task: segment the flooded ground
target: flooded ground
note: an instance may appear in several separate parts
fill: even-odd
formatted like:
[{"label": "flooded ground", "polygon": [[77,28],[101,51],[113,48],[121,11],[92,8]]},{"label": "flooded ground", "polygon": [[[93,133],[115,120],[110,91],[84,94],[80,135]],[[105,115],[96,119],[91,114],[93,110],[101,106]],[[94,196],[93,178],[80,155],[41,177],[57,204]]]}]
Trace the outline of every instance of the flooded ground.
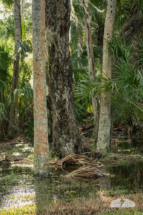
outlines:
[{"label": "flooded ground", "polygon": [[132,153],[137,154],[139,151],[139,153],[143,153],[143,139],[142,139],[130,138],[132,139],[128,139],[122,140],[122,142],[118,144],[118,153],[131,154],[131,153],[134,154]]},{"label": "flooded ground", "polygon": [[[107,160],[102,168],[102,172],[106,173],[106,177],[101,178],[97,179],[82,180],[68,179],[62,177],[75,169],[75,167],[67,167],[63,169],[56,168],[54,165],[50,167],[51,178],[45,179],[35,178],[33,175],[33,164],[19,164],[15,162],[10,162],[6,161],[0,162],[0,210],[7,208],[13,208],[18,206],[29,205],[36,205],[38,211],[42,211],[46,210],[47,206],[51,204],[56,204],[60,200],[67,203],[75,199],[79,200],[83,198],[88,199],[95,198],[102,195],[102,193],[107,191],[110,196],[133,194],[143,192],[143,159],[139,161],[135,161],[135,159],[133,163],[128,162],[128,159],[124,160],[120,165],[120,161],[115,165],[108,165],[109,158],[107,156]],[[2,157],[6,153],[11,156],[20,156],[24,159],[28,159],[33,158],[33,149],[32,144],[25,144],[21,142],[16,144],[12,148],[8,148],[7,152],[5,152],[5,149],[1,149],[1,153]],[[136,153],[140,150],[142,158],[142,140],[132,140],[128,142],[120,142],[117,146],[117,150],[131,150],[134,148],[134,153]],[[114,156],[115,163],[117,158]],[[120,151],[117,153],[120,154]]]},{"label": "flooded ground", "polygon": [[[86,181],[79,181],[72,179],[65,179],[61,177],[68,171],[67,167],[65,172],[64,170],[52,168],[50,169],[52,177],[48,179],[41,179],[33,177],[33,167],[31,166],[27,167],[23,166],[19,167],[14,165],[10,166],[6,169],[0,168],[0,208],[6,208],[18,206],[28,204],[34,203],[41,206],[42,201],[42,207],[46,206],[51,203],[60,199],[68,202],[69,201],[74,198],[79,198],[83,197],[88,198],[96,196],[101,192],[107,190],[114,195],[116,191],[120,192],[122,194],[139,192],[143,191],[143,162],[135,163],[135,164],[113,167],[104,166],[103,171],[107,173],[107,177],[102,178],[98,180],[94,179]],[[71,173],[71,168],[69,170]]]},{"label": "flooded ground", "polygon": [[68,201],[73,198],[79,198],[83,196],[87,197],[87,199],[91,195],[96,195],[97,190],[96,186],[94,187],[89,183],[82,183],[82,181],[69,180],[62,178],[62,175],[65,174],[62,170],[53,168],[50,169],[52,177],[47,179],[42,179],[33,177],[33,167],[26,167],[13,167],[9,169],[0,171],[0,207],[2,208],[13,207],[18,205],[22,205],[30,203],[39,203],[43,202],[43,206],[55,201],[57,199],[64,199],[64,201]]},{"label": "flooded ground", "polygon": [[107,171],[109,174],[108,179],[109,177],[109,184],[108,188],[115,191],[119,189],[124,193],[131,193],[138,192],[142,190],[143,190],[143,162],[135,162],[137,163],[122,165],[120,166],[106,167]]}]

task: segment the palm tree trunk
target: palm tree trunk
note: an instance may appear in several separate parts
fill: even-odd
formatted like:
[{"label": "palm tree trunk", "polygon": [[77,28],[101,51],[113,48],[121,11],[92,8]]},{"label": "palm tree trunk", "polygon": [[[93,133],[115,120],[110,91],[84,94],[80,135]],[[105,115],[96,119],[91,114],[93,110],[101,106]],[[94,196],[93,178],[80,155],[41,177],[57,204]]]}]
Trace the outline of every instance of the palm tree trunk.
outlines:
[{"label": "palm tree trunk", "polygon": [[80,38],[78,38],[78,58],[79,62],[78,60],[78,66],[77,64],[78,69],[82,69],[82,65],[80,61],[79,63],[80,59],[80,56],[81,58],[82,52],[81,47]]},{"label": "palm tree trunk", "polygon": [[[97,146],[98,151],[108,151],[110,147],[111,143],[112,124],[111,109],[111,96],[109,91],[106,95],[102,95],[101,100],[100,116],[99,125],[98,139]],[[104,31],[103,50],[103,61],[102,72],[103,76],[111,78],[112,72],[112,57],[110,53],[109,52],[109,46],[108,42],[112,41],[114,24],[115,20],[115,16],[117,0],[108,0],[107,10],[106,14],[105,27]]]},{"label": "palm tree trunk", "polygon": [[50,85],[51,89],[52,111],[53,135],[53,153],[55,153],[60,157],[64,157],[70,154],[75,153],[79,151],[80,143],[80,137],[77,124],[74,103],[74,91],[73,74],[70,56],[69,45],[69,40],[70,18],[70,0],[58,0],[60,1],[54,0],[46,0],[46,13],[47,13],[46,17],[47,37],[48,44],[49,66]]},{"label": "palm tree trunk", "polygon": [[24,6],[24,0],[21,0],[21,17],[23,20],[24,16],[23,18]]},{"label": "palm tree trunk", "polygon": [[[19,69],[19,44],[18,44],[20,39],[21,41],[22,37],[22,33],[21,20],[20,1],[21,0],[14,0],[14,18],[15,36],[15,50],[14,57],[13,72],[12,89],[12,94],[14,94],[14,92],[17,88],[18,90]],[[18,119],[18,96],[17,94],[14,100],[13,98],[13,102],[10,108],[10,123],[9,127],[8,136],[9,138],[13,138],[15,137],[17,133]],[[14,95],[13,96],[14,98]]]},{"label": "palm tree trunk", "polygon": [[82,50],[82,43],[83,43],[82,39],[83,35],[82,30],[82,26],[79,24],[77,24],[76,27],[78,39],[78,64],[77,65],[78,69],[83,69],[82,63],[81,63],[80,59],[83,51]]},{"label": "palm tree trunk", "polygon": [[49,158],[48,137],[47,118],[46,97],[46,86],[45,55],[45,1],[41,0],[33,0],[32,3],[32,9],[33,31],[33,75],[34,97],[34,174],[38,176],[49,176]]},{"label": "palm tree trunk", "polygon": [[[83,0],[84,12],[85,29],[86,37],[86,43],[88,56],[89,72],[91,79],[96,79],[95,72],[94,60],[94,56],[92,44],[92,37],[90,21],[89,9],[88,2],[87,0]],[[94,123],[95,129],[94,127],[95,139],[95,143],[97,143],[98,134],[99,120],[99,102],[97,96],[96,96],[92,98],[92,102],[94,118]]]}]

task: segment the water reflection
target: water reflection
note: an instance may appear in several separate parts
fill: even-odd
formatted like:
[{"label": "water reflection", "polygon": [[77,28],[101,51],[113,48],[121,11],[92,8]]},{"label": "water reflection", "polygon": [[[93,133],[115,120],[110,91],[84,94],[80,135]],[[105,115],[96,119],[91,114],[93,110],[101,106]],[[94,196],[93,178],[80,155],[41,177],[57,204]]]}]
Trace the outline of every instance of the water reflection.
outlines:
[{"label": "water reflection", "polygon": [[108,174],[108,176],[107,177],[100,180],[102,182],[103,188],[109,189],[113,189],[115,190],[119,188],[123,190],[124,189],[131,191],[135,191],[139,189],[143,189],[143,162],[136,162],[136,163],[128,165],[117,166],[111,167],[105,167],[105,169]]},{"label": "water reflection", "polygon": [[131,141],[125,140],[125,143],[123,140],[122,142],[118,144],[118,151],[119,153],[128,154],[140,152],[141,154],[143,151],[143,140],[141,139],[132,138],[132,139],[129,140]]},{"label": "water reflection", "polygon": [[64,169],[66,170],[51,168],[50,170],[53,178],[37,178],[33,177],[33,167],[24,167],[11,166],[7,169],[0,168],[0,208],[3,208],[19,206],[27,204],[35,203],[38,210],[46,208],[48,204],[54,203],[55,198],[57,202],[60,198],[65,201],[69,201],[74,198],[84,197],[88,198],[96,195],[98,190],[103,189],[108,191],[112,189],[114,190],[118,189],[127,190],[130,192],[143,189],[143,162],[139,162],[129,165],[115,167],[104,167],[103,171],[107,173],[107,177],[102,178],[98,180],[94,179],[86,181],[79,181],[71,179],[66,179],[61,176],[65,174],[74,170],[73,167]]},{"label": "water reflection", "polygon": [[51,204],[54,200],[53,196],[55,196],[57,200],[62,199],[65,201],[69,201],[73,198],[79,198],[84,196],[88,198],[92,192],[94,195],[97,191],[96,187],[93,187],[92,185],[80,182],[73,180],[64,179],[61,175],[66,174],[66,172],[60,169],[51,168],[51,173],[53,178],[42,178],[44,179],[38,178],[33,177],[33,169],[26,167],[14,167],[10,169],[0,171],[0,208],[4,208],[20,206],[26,204],[35,203],[38,210],[42,209],[46,208],[48,204]]}]

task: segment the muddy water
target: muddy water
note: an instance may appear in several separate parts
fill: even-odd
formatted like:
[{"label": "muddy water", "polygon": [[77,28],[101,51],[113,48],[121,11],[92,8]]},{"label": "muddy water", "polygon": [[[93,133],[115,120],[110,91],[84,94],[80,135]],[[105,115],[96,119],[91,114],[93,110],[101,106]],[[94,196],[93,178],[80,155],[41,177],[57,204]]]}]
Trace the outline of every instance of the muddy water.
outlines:
[{"label": "muddy water", "polygon": [[[33,177],[33,167],[17,166],[10,166],[3,168],[0,167],[0,208],[6,208],[18,206],[28,204],[35,203],[38,207],[42,207],[46,206],[52,202],[62,199],[65,201],[69,201],[74,198],[80,198],[84,196],[86,198],[92,197],[102,190],[114,191],[118,190],[122,190],[122,193],[126,193],[135,192],[143,190],[143,163],[139,162],[130,165],[126,165],[115,167],[104,167],[103,171],[107,173],[107,177],[96,180],[89,180],[89,182],[66,179],[65,180],[62,176],[68,172],[68,168],[65,170],[51,168],[51,175],[54,177],[47,179],[41,179]],[[73,169],[70,168],[70,173]]]}]

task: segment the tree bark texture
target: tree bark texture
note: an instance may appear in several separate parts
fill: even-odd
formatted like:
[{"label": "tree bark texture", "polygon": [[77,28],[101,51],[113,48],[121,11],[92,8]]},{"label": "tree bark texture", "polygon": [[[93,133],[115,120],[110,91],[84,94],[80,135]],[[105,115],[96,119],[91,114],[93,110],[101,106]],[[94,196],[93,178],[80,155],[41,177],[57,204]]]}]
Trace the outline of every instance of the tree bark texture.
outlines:
[{"label": "tree bark texture", "polygon": [[21,0],[21,17],[23,20],[24,16],[23,18],[24,8],[24,0]]},{"label": "tree bark texture", "polygon": [[[111,144],[111,131],[112,127],[111,112],[111,99],[110,92],[109,92],[104,95],[102,95],[101,99],[100,110],[100,114],[99,127],[98,138],[97,147],[98,151],[108,151]],[[115,16],[117,0],[108,0],[106,16],[104,33],[103,46],[103,61],[102,72],[103,76],[111,78],[112,74],[112,58],[109,52],[109,47],[108,42],[111,41],[112,41],[114,24],[115,20]]]},{"label": "tree bark texture", "polygon": [[78,40],[78,66],[77,64],[78,69],[82,69],[83,68],[81,63],[80,60],[82,54],[81,45],[80,41],[81,41],[79,37]]},{"label": "tree bark texture", "polygon": [[[89,72],[91,79],[96,79],[95,73],[94,56],[92,42],[92,35],[90,21],[89,8],[88,4],[88,0],[83,0],[84,12],[85,29],[86,37],[86,42],[88,58]],[[94,123],[95,129],[94,127],[95,137],[95,143],[97,143],[98,134],[99,120],[99,101],[97,97],[98,96],[96,96],[92,98],[92,102],[94,118]]]},{"label": "tree bark texture", "polygon": [[50,83],[51,98],[52,104],[53,140],[53,153],[55,153],[60,157],[64,157],[70,154],[75,153],[79,151],[80,143],[80,139],[78,127],[76,119],[75,109],[74,104],[74,90],[73,75],[70,56],[69,45],[69,40],[70,18],[70,0],[46,0],[46,17],[47,37],[49,60],[49,73],[48,75]]},{"label": "tree bark texture", "polygon": [[80,25],[78,23],[76,27],[78,39],[78,64],[77,65],[78,69],[83,69],[82,63],[81,63],[80,59],[83,52],[82,47],[82,42],[83,44],[82,38],[83,34],[82,36],[82,29]]},{"label": "tree bark texture", "polygon": [[33,0],[32,3],[32,10],[33,32],[33,78],[34,84],[33,82],[34,90],[34,174],[38,176],[49,176],[49,157],[48,137],[47,118],[46,97],[46,70],[45,65],[46,67],[45,60],[45,1],[41,0]]},{"label": "tree bark texture", "polygon": [[[14,94],[14,92],[17,88],[18,90],[19,69],[19,40],[23,39],[22,38],[22,34],[21,17],[20,4],[20,0],[14,0],[14,19],[15,37],[15,49],[14,56],[13,71],[12,88],[12,94]],[[17,133],[18,119],[18,96],[16,96],[11,105],[10,110],[10,123],[9,128],[8,135],[10,138],[14,138],[15,137]],[[14,98],[14,95],[13,96]]]},{"label": "tree bark texture", "polygon": [[138,16],[138,14],[134,14],[130,19],[125,25],[121,31],[119,35],[120,37],[123,41],[125,40],[127,46],[128,46],[134,37],[137,33],[143,26],[143,18],[142,14],[141,16]]}]

